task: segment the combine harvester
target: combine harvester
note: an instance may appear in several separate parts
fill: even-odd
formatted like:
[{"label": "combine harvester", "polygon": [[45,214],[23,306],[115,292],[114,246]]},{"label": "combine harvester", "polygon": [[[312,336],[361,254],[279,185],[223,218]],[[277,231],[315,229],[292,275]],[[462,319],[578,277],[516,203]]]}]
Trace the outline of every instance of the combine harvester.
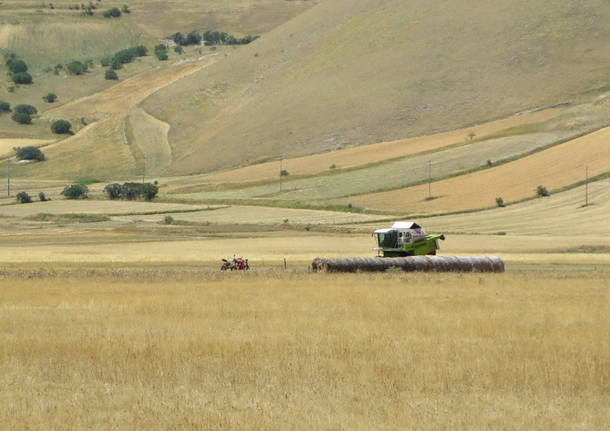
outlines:
[{"label": "combine harvester", "polygon": [[312,263],[312,271],[323,272],[381,272],[393,268],[411,272],[415,271],[434,272],[504,272],[504,263],[501,258],[495,256],[471,257],[443,256],[435,256],[440,247],[439,240],[445,240],[444,235],[431,235],[415,222],[396,222],[391,228],[377,230],[372,234],[377,236],[378,248],[373,249],[378,252],[378,257],[372,258],[316,258]]}]

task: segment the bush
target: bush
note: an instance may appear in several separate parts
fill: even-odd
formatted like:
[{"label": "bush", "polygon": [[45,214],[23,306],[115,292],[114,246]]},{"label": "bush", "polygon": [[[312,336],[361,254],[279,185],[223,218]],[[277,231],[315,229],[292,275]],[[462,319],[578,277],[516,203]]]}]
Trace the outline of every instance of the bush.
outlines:
[{"label": "bush", "polygon": [[29,114],[20,112],[14,112],[11,118],[16,122],[20,124],[31,124],[31,117]]},{"label": "bush", "polygon": [[105,57],[100,60],[100,65],[104,67],[107,67],[111,65],[112,61],[112,57]]},{"label": "bush", "polygon": [[106,18],[117,18],[121,16],[121,11],[117,7],[113,7],[113,8],[107,10],[103,12],[103,16]]},{"label": "bush", "polygon": [[536,192],[537,196],[542,197],[546,197],[550,196],[550,194],[546,188],[545,186],[539,185],[536,190]]},{"label": "bush", "polygon": [[164,223],[169,225],[170,223],[171,225],[174,221],[173,217],[169,215],[168,215],[164,217]]},{"label": "bush", "polygon": [[125,4],[125,5],[122,6],[122,12],[128,14],[132,12],[129,10],[129,6]]},{"label": "bush", "polygon": [[38,112],[36,108],[34,106],[26,104],[20,104],[15,106],[14,111],[14,112],[21,113],[25,113],[30,115],[34,115]]},{"label": "bush", "polygon": [[174,48],[174,52],[176,52],[178,54],[183,54],[184,52],[184,50],[182,46],[178,45],[177,44]]},{"label": "bush", "polygon": [[11,111],[10,104],[6,102],[2,101],[0,101],[0,113],[5,112],[9,112]]},{"label": "bush", "polygon": [[198,45],[201,43],[202,37],[200,33],[195,31],[193,31],[188,34],[186,38],[186,44],[191,45]]},{"label": "bush", "polygon": [[52,123],[51,127],[51,131],[56,134],[71,134],[71,124],[69,121],[65,120],[57,120]]},{"label": "bush", "polygon": [[46,197],[45,193],[41,191],[38,195],[40,201],[43,202],[49,201],[50,199]]},{"label": "bush", "polygon": [[24,192],[18,192],[16,196],[16,200],[21,203],[31,203],[32,201],[32,200],[28,193]]},{"label": "bush", "polygon": [[136,51],[136,56],[140,57],[149,55],[148,54],[148,49],[146,46],[142,45],[137,45],[139,46],[134,47],[135,53]]},{"label": "bush", "polygon": [[151,183],[126,183],[122,184],[114,183],[112,184],[108,184],[104,189],[105,194],[112,200],[120,199],[129,200],[135,200],[142,198],[148,201],[153,200],[156,196],[158,192],[158,187]]},{"label": "bush", "polygon": [[81,75],[87,72],[87,66],[83,63],[79,61],[72,61],[66,65],[66,68],[69,74],[74,75]]},{"label": "bush", "polygon": [[87,192],[88,194],[88,188],[86,185],[78,184],[71,184],[73,185],[66,186],[61,193],[67,199],[87,199],[88,197]]},{"label": "bush", "polygon": [[502,197],[496,197],[496,199],[495,200],[498,207],[505,207],[505,205]]},{"label": "bush", "polygon": [[8,61],[7,65],[11,73],[18,73],[27,72],[28,68],[27,64],[22,60],[14,60],[9,62]]},{"label": "bush", "polygon": [[53,93],[48,93],[48,94],[42,97],[42,99],[48,103],[53,103],[56,101],[57,97],[57,95]]},{"label": "bush", "polygon": [[289,172],[286,170],[281,170],[280,172],[280,176],[289,176]]},{"label": "bush", "polygon": [[117,74],[114,70],[110,69],[109,69],[105,71],[105,79],[108,80],[117,80],[119,79]]},{"label": "bush", "polygon": [[29,73],[25,72],[20,72],[12,75],[12,79],[14,83],[19,84],[32,84],[33,82],[32,76]]},{"label": "bush", "polygon": [[115,183],[111,184],[105,185],[104,192],[108,197],[108,198],[112,200],[121,199],[122,193],[122,187],[119,183]]},{"label": "bush", "polygon": [[32,146],[27,146],[25,147],[20,147],[16,149],[16,155],[19,160],[33,160],[44,161],[45,157],[43,153],[39,148]]},{"label": "bush", "polygon": [[157,57],[160,61],[164,61],[168,60],[167,49],[166,45],[160,44],[156,46],[155,47],[154,52]]}]

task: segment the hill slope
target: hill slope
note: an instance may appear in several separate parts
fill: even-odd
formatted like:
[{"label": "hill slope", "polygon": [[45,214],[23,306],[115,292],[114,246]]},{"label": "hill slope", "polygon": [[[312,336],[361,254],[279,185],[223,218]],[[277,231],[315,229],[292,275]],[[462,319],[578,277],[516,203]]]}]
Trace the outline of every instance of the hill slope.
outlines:
[{"label": "hill slope", "polygon": [[144,103],[145,110],[171,125],[169,139],[177,157],[172,173],[192,173],[245,164],[271,157],[308,154],[329,149],[428,134],[435,131],[449,130],[538,106],[559,103],[574,94],[606,85],[608,81],[607,67],[610,54],[610,8],[606,2],[594,0],[584,5],[573,0],[492,2],[478,0],[463,2],[337,0],[322,2],[208,69],[195,74],[159,92]]}]

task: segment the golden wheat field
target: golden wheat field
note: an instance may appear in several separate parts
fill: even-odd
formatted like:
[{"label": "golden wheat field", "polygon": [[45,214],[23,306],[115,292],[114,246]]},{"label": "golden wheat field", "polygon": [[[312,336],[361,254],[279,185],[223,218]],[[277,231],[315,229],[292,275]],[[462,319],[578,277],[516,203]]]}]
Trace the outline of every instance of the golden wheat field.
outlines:
[{"label": "golden wheat field", "polygon": [[1,271],[0,285],[0,421],[5,429],[171,429],[362,430],[429,429],[474,430],[573,429],[600,430],[610,427],[608,398],[610,388],[609,283],[608,273],[517,272],[490,276],[436,274],[328,275],[278,271],[241,275],[191,270],[74,269],[63,271]]}]

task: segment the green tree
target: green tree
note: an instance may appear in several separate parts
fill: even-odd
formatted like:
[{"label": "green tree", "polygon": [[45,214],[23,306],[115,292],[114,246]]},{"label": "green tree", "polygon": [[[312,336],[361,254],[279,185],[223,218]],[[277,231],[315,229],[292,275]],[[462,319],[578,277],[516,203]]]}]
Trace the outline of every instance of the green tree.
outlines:
[{"label": "green tree", "polygon": [[21,203],[30,203],[33,201],[32,200],[28,193],[23,191],[16,194],[16,200]]},{"label": "green tree", "polygon": [[19,160],[31,160],[44,161],[45,159],[44,153],[38,148],[33,146],[27,146],[25,147],[20,147],[16,149],[16,155]]},{"label": "green tree", "polygon": [[117,80],[119,79],[117,74],[114,70],[110,69],[109,69],[105,71],[105,79],[108,80]]},{"label": "green tree", "polygon": [[57,120],[52,123],[51,128],[52,132],[56,134],[71,134],[71,124],[69,121],[65,120]]},{"label": "green tree", "polygon": [[186,40],[186,44],[191,45],[198,45],[201,43],[202,37],[200,33],[196,31],[192,31],[187,35]]},{"label": "green tree", "polygon": [[26,113],[30,115],[34,115],[38,112],[36,108],[34,106],[27,104],[20,104],[15,106],[14,111],[18,113]]},{"label": "green tree", "polygon": [[20,112],[14,112],[12,116],[11,117],[14,121],[20,124],[31,124],[32,119],[30,115],[26,113]]},{"label": "green tree", "polygon": [[7,65],[11,73],[19,73],[26,72],[28,71],[28,67],[26,63],[22,60],[18,59],[10,62]]},{"label": "green tree", "polygon": [[122,187],[119,183],[115,183],[111,184],[105,185],[104,192],[108,197],[108,198],[112,200],[121,199],[122,197]]},{"label": "green tree", "polygon": [[33,83],[33,79],[31,75],[27,72],[21,72],[17,73],[13,73],[11,77],[14,83],[19,84],[31,84]]},{"label": "green tree", "polygon": [[67,199],[88,199],[88,191],[89,191],[87,186],[82,184],[71,184],[73,185],[66,186],[61,193]]},{"label": "green tree", "polygon": [[174,52],[176,52],[178,54],[183,54],[184,52],[184,50],[182,46],[178,45],[174,46]]},{"label": "green tree", "polygon": [[53,103],[56,101],[57,97],[57,95],[53,93],[48,93],[48,94],[42,97],[42,99],[48,103]]},{"label": "green tree", "polygon": [[49,201],[50,199],[46,197],[45,193],[41,191],[38,195],[39,199],[39,201],[44,202]]},{"label": "green tree", "polygon": [[10,104],[8,102],[0,101],[0,113],[7,112],[11,112]]}]

